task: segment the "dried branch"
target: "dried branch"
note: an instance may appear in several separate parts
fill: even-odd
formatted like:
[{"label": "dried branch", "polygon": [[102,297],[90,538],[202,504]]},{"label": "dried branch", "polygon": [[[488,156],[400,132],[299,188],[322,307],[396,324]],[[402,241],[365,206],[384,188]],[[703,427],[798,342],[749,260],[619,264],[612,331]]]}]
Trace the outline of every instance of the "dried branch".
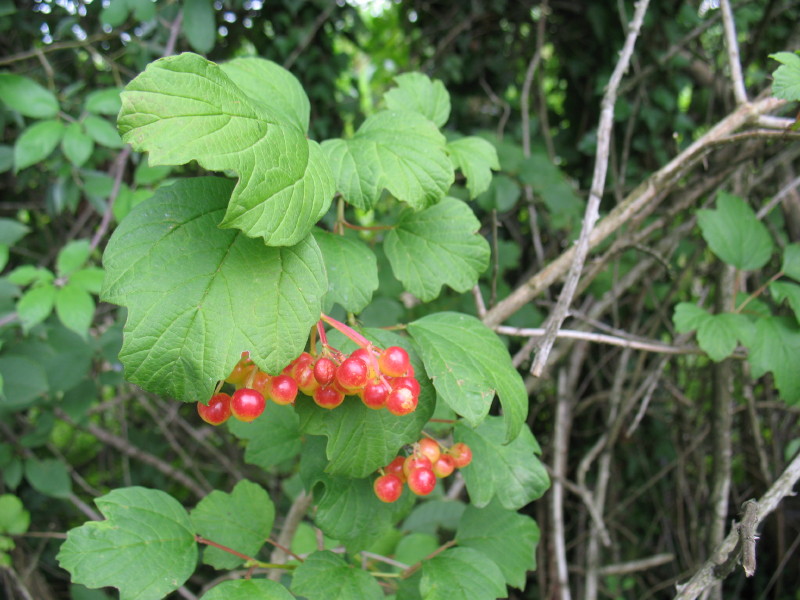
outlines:
[{"label": "dried branch", "polygon": [[734,95],[737,104],[744,104],[748,102],[746,90],[743,76],[738,43],[736,36],[736,30],[730,0],[721,0],[720,6],[726,42],[726,47],[728,55],[728,59]]},{"label": "dried branch", "polygon": [[[292,504],[284,522],[276,544],[270,556],[270,562],[277,564],[284,563],[287,559],[289,555],[282,549],[290,547],[295,534],[299,526],[313,502],[313,494],[303,491],[296,498]],[[274,568],[270,570],[268,578],[273,581],[279,581],[282,570]]]}]

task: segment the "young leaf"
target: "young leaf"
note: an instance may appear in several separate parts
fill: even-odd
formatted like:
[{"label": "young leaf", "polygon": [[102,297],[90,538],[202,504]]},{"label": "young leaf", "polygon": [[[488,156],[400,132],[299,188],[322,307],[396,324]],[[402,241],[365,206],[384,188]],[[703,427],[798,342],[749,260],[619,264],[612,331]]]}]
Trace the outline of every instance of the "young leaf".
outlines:
[{"label": "young leaf", "polygon": [[69,282],[63,287],[58,289],[55,298],[55,305],[56,313],[64,326],[86,339],[88,331],[93,319],[95,308],[94,300],[86,290]]},{"label": "young leaf", "polygon": [[773,250],[772,239],[765,225],[757,219],[756,215],[746,202],[738,197],[721,191],[717,198],[717,208],[713,210],[698,210],[698,221],[704,238],[713,252],[723,261],[742,270],[752,270],[762,268],[770,258]]},{"label": "young leaf", "polygon": [[30,513],[25,509],[21,500],[16,496],[12,494],[4,494],[0,496],[0,534],[20,535],[27,531],[30,523]]},{"label": "young leaf", "polygon": [[34,489],[47,496],[64,499],[69,497],[72,492],[72,483],[66,464],[56,459],[48,459],[40,460],[34,458],[25,460],[25,477]]},{"label": "young leaf", "polygon": [[56,288],[50,284],[44,284],[30,289],[22,296],[17,304],[17,313],[25,331],[29,331],[31,328],[45,320],[51,313],[55,304]]},{"label": "young leaf", "polygon": [[279,583],[264,579],[241,579],[225,581],[215,586],[202,596],[201,600],[293,600],[294,596],[283,586]]},{"label": "young leaf", "polygon": [[234,59],[220,65],[221,70],[255,103],[262,105],[265,110],[280,115],[282,121],[293,124],[302,131],[308,131],[310,115],[310,103],[302,85],[293,74],[276,63],[262,58],[248,57]]},{"label": "young leaf", "polygon": [[183,0],[183,15],[182,32],[191,47],[199,53],[206,54],[212,50],[215,44],[217,34],[213,4],[212,0]]},{"label": "young leaf", "polygon": [[[435,404],[435,393],[425,376],[422,362],[411,346],[409,340],[394,333],[376,329],[363,331],[365,336],[377,343],[380,347],[399,346],[407,350],[420,382],[420,394],[417,409],[409,415],[396,416],[383,409],[377,410],[368,408],[357,397],[348,397],[343,404],[332,411],[318,407],[311,401],[297,403],[295,409],[300,418],[300,427],[305,433],[328,436],[326,455],[329,461],[325,471],[332,474],[361,478],[365,477],[386,465],[395,457],[402,446],[417,441],[422,428],[432,415]],[[329,341],[338,349],[346,352],[355,348],[355,344],[339,342],[337,334],[329,334]],[[365,430],[371,434],[364,435]]]},{"label": "young leaf", "polygon": [[60,121],[54,120],[38,121],[24,130],[16,140],[14,148],[14,167],[15,173],[47,158],[58,145],[61,140],[64,130],[64,126]]},{"label": "young leaf", "polygon": [[[181,165],[195,159],[202,167],[216,171],[234,171],[239,177],[221,227],[242,229],[249,237],[263,237],[268,245],[293,245],[304,239],[321,216],[326,213],[335,190],[333,177],[318,144],[306,139],[305,132],[294,123],[281,120],[279,112],[265,109],[271,104],[268,96],[262,96],[260,102],[253,102],[245,92],[236,86],[219,66],[196,55],[187,53],[158,60],[128,84],[122,95],[122,108],[118,123],[124,139],[137,150],[150,152],[150,165]],[[279,98],[278,107],[286,107]]]},{"label": "young leaf", "polygon": [[536,522],[530,517],[504,508],[495,500],[482,509],[471,505],[466,508],[459,524],[455,539],[461,547],[470,547],[482,553],[496,564],[502,573],[507,584],[522,589],[526,586],[526,571],[536,569],[536,559],[535,550],[540,538],[540,531]]},{"label": "young leaf", "polygon": [[480,552],[471,548],[458,547],[449,549],[423,563],[420,591],[424,600],[451,600],[455,598],[462,600],[493,600],[507,596],[504,577],[497,565]]},{"label": "young leaf", "polygon": [[371,302],[373,292],[379,288],[377,261],[374,252],[359,240],[329,233],[317,228],[312,233],[324,257],[329,286],[324,309],[327,313],[336,302],[348,312],[359,313]]},{"label": "young leaf", "polygon": [[496,149],[490,142],[475,136],[469,136],[448,142],[447,149],[453,166],[460,169],[466,178],[470,198],[475,198],[489,188],[492,178],[491,170],[499,170],[500,166]]},{"label": "young leaf", "polygon": [[780,317],[769,317],[760,319],[756,323],[756,330],[754,342],[750,348],[748,359],[753,370],[752,374],[755,379],[769,371],[773,373],[781,398],[789,404],[800,404],[800,371],[797,367],[797,358],[800,354],[800,330],[797,325],[792,319]]},{"label": "young leaf", "polygon": [[0,244],[2,244],[10,247],[15,245],[22,238],[29,233],[30,229],[25,225],[13,219],[4,218],[0,218]]},{"label": "young leaf", "polygon": [[541,496],[549,486],[549,476],[537,456],[541,451],[531,431],[526,427],[522,429],[519,436],[510,443],[504,444],[503,427],[498,417],[488,417],[486,421],[474,430],[459,422],[456,426],[454,436],[456,440],[468,443],[473,453],[472,463],[461,470],[473,505],[480,508],[486,506],[495,495],[503,507],[510,510],[516,510]]},{"label": "young leaf", "polygon": [[790,101],[795,101],[800,100],[800,57],[797,53],[785,52],[779,52],[769,56],[782,64],[773,74],[773,95],[778,98]]},{"label": "young leaf", "polygon": [[406,110],[420,113],[440,128],[447,122],[451,108],[449,95],[443,83],[439,80],[431,80],[427,75],[417,72],[398,75],[393,79],[398,86],[388,91],[383,97],[389,110],[401,111]]},{"label": "young leaf", "polygon": [[730,313],[724,313],[715,315],[708,315],[698,327],[697,336],[698,344],[716,363],[731,355],[736,347],[737,340],[741,341],[744,345],[748,345],[752,342],[754,331],[752,322],[745,315]]},{"label": "young leaf", "polygon": [[521,196],[521,189],[519,184],[507,175],[501,173],[492,178],[488,189],[477,197],[476,201],[479,206],[488,211],[494,209],[500,212],[505,212],[511,210],[517,203]]},{"label": "young leaf", "polygon": [[104,118],[93,115],[89,115],[84,120],[83,124],[89,136],[97,143],[108,148],[115,149],[122,148],[123,144],[122,139],[112,124]]},{"label": "young leaf", "polygon": [[363,209],[370,209],[379,198],[384,188],[397,198],[408,203],[417,211],[439,201],[446,193],[454,181],[454,171],[446,152],[446,140],[433,123],[418,113],[407,111],[382,111],[369,116],[350,140],[334,139],[323,142],[322,149],[330,164],[336,180],[336,188],[350,204]]},{"label": "young leaf", "polygon": [[91,91],[86,97],[85,105],[86,111],[94,114],[111,115],[115,116],[119,113],[121,106],[120,94],[121,90],[117,88],[108,88]]},{"label": "young leaf", "polygon": [[101,291],[104,277],[104,270],[99,267],[90,266],[72,273],[69,278],[69,283],[79,287],[92,294],[99,295]]},{"label": "young leaf", "polygon": [[796,319],[800,322],[800,286],[794,283],[777,281],[770,284],[770,290],[777,302],[781,302],[786,299],[795,314]]},{"label": "young leaf", "polygon": [[77,167],[82,167],[90,157],[94,149],[94,142],[91,137],[85,134],[80,124],[75,122],[67,126],[61,141],[62,150],[69,161]]},{"label": "young leaf", "polygon": [[247,440],[244,458],[245,462],[258,466],[265,470],[286,460],[293,458],[301,451],[301,434],[299,428],[299,419],[295,411],[288,407],[280,406],[272,402],[268,402],[262,417],[248,423],[232,419],[227,422],[230,430],[239,438]]},{"label": "young leaf", "polygon": [[165,492],[138,487],[117,488],[108,494],[96,499],[95,503],[106,520],[89,522],[69,531],[57,557],[61,567],[70,572],[73,582],[92,588],[111,586],[120,589],[120,600],[159,600],[182,585],[195,570],[198,552],[191,520],[181,505]]},{"label": "young leaf", "polygon": [[315,552],[309,556],[305,560],[294,572],[290,589],[294,594],[305,597],[309,600],[337,600],[341,599],[378,600],[383,600],[384,594],[376,579],[366,571],[356,568],[346,563],[343,558],[327,550]]},{"label": "young leaf", "polygon": [[[249,556],[255,556],[260,550],[271,531],[275,515],[275,507],[267,492],[260,486],[247,480],[240,480],[229,494],[216,489],[202,499],[197,506],[190,514],[195,530],[199,535]],[[217,569],[234,569],[243,564],[244,560],[232,554],[211,546],[206,546],[203,555],[203,562]]]},{"label": "young leaf", "polygon": [[56,259],[56,272],[61,276],[68,276],[82,267],[88,259],[91,252],[90,241],[85,239],[83,240],[73,240],[61,248]]},{"label": "young leaf", "polygon": [[527,393],[521,377],[512,364],[508,352],[496,335],[474,317],[459,313],[441,312],[424,317],[409,324],[408,329],[418,348],[439,397],[473,426],[480,424],[488,413],[496,392],[503,409],[506,430],[505,442],[513,441],[522,429],[528,410]]},{"label": "young leaf", "polygon": [[686,333],[690,331],[698,329],[710,316],[706,310],[692,303],[685,302],[681,302],[674,308],[673,322],[676,328],[679,333]]},{"label": "young leaf", "polygon": [[233,184],[220,178],[195,178],[160,188],[151,199],[137,206],[116,229],[103,255],[106,272],[102,299],[129,308],[121,357],[129,380],[150,391],[188,401],[208,400],[217,381],[227,377],[245,349],[261,369],[275,374],[303,350],[311,328],[319,318],[322,298],[328,287],[321,254],[311,235],[293,247],[269,247],[234,230],[217,228]]},{"label": "young leaf", "polygon": [[464,292],[473,287],[481,273],[487,268],[491,252],[488,243],[478,232],[480,224],[469,207],[462,201],[447,197],[437,204],[419,212],[405,211],[394,228],[385,237],[384,249],[396,276],[408,291],[426,302],[438,297],[442,285],[446,284],[458,292]]},{"label": "young leaf", "polygon": [[800,281],[800,242],[787,245],[784,249],[781,271],[786,275],[797,281]]},{"label": "young leaf", "polygon": [[27,117],[42,119],[54,118],[59,112],[59,104],[55,95],[31,79],[26,77],[10,73],[0,73],[0,100],[5,103],[7,107]]}]

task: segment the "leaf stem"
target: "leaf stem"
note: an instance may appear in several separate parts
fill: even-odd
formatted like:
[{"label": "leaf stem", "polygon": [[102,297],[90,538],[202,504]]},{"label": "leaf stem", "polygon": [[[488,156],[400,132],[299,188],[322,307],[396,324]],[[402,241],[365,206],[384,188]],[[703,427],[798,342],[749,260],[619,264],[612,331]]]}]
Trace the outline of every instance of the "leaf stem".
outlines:
[{"label": "leaf stem", "polygon": [[239,552],[231,548],[208,539],[196,534],[195,539],[197,543],[204,544],[216,548],[233,555],[245,561],[245,566],[251,567],[268,568],[277,568],[291,570],[296,568],[296,565],[286,564],[279,564],[263,562],[257,559]]},{"label": "leaf stem", "polygon": [[421,568],[423,562],[431,559],[457,543],[455,540],[450,540],[438,548],[420,561],[400,573],[400,577],[404,579],[408,578]]},{"label": "leaf stem", "polygon": [[749,296],[735,309],[734,313],[741,313],[744,308],[754,299],[761,295],[768,286],[775,281],[784,275],[784,272],[781,270],[775,274],[766,282],[757,289]]},{"label": "leaf stem", "polygon": [[321,312],[321,320],[339,331],[354,342],[360,347],[368,347],[371,343],[370,341],[347,325]]}]

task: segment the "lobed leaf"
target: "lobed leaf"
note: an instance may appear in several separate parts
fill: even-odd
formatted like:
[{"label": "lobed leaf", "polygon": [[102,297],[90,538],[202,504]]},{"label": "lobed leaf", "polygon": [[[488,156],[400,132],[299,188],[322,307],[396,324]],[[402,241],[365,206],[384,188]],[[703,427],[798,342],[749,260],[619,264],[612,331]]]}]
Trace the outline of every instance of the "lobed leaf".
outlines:
[{"label": "lobed leaf", "polygon": [[215,586],[202,596],[200,600],[293,600],[294,596],[283,586],[279,583],[264,579],[241,579],[230,581],[225,581]]},{"label": "lobed leaf", "polygon": [[446,151],[446,140],[433,123],[419,113],[408,111],[382,111],[369,116],[350,140],[334,139],[322,142],[322,149],[330,164],[336,180],[336,188],[348,203],[362,209],[369,209],[378,201],[384,188],[417,211],[438,202],[444,196],[454,181],[454,172]]},{"label": "lobed leaf", "polygon": [[348,312],[359,313],[371,303],[373,293],[379,286],[377,260],[373,251],[359,240],[329,233],[317,228],[313,234],[323,256],[328,277],[328,291],[325,301],[324,311],[329,312],[335,302]]},{"label": "lobed leaf", "polygon": [[778,67],[773,74],[773,83],[772,87],[774,96],[783,99],[790,101],[795,101],[800,100],[800,57],[797,53],[785,52],[778,52],[769,56],[783,65]]},{"label": "lobed leaf", "polygon": [[420,589],[423,600],[451,600],[455,598],[462,600],[493,600],[506,596],[506,589],[503,575],[495,563],[476,550],[466,547],[457,547],[448,549],[435,557],[423,563]]},{"label": "lobed leaf", "polygon": [[[150,165],[181,165],[195,159],[204,168],[215,171],[232,171],[239,176],[221,227],[241,229],[249,237],[262,237],[268,245],[293,245],[304,239],[321,216],[326,213],[335,190],[333,177],[318,144],[307,139],[304,131],[293,121],[286,121],[286,97],[278,97],[273,110],[270,96],[263,95],[255,102],[247,93],[256,93],[252,88],[240,89],[223,68],[197,55],[186,53],[157,60],[130,83],[122,94],[122,108],[118,122],[124,140],[140,151],[148,151]],[[243,66],[241,61],[226,69],[241,80]]]},{"label": "lobed leaf", "polygon": [[781,397],[786,402],[791,405],[800,404],[800,371],[797,367],[797,356],[800,356],[800,329],[794,319],[782,317],[769,317],[759,319],[756,323],[756,330],[754,340],[750,348],[748,359],[753,370],[753,377],[757,378],[768,372],[772,372]]},{"label": "lobed leaf", "polygon": [[385,597],[382,590],[375,579],[367,572],[347,564],[342,557],[326,550],[312,553],[294,572],[290,589],[294,593],[310,600],[338,600],[342,599],[381,600]]},{"label": "lobed leaf", "polygon": [[470,198],[475,198],[488,189],[492,180],[492,170],[500,170],[500,165],[496,149],[491,143],[481,137],[469,136],[448,142],[447,149],[453,166],[460,169],[466,178]]},{"label": "lobed leaf", "polygon": [[421,114],[430,120],[438,127],[442,127],[448,120],[451,107],[449,95],[443,83],[439,80],[431,80],[427,75],[417,72],[400,74],[393,79],[398,86],[391,89],[383,96],[388,108],[397,111],[410,110]]},{"label": "lobed leaf", "polygon": [[506,433],[505,442],[513,441],[523,428],[528,408],[527,393],[521,377],[512,364],[508,352],[496,335],[476,318],[468,315],[450,312],[443,312],[429,315],[409,324],[408,331],[414,340],[439,397],[458,414],[473,426],[477,426],[486,418],[496,392],[503,409]]},{"label": "lobed leaf", "polygon": [[181,586],[195,570],[197,559],[197,547],[190,518],[181,505],[165,492],[138,487],[117,488],[94,501],[106,520],[89,522],[69,531],[57,557],[61,567],[70,572],[73,582],[92,588],[111,586],[120,589],[120,600],[158,600]]},{"label": "lobed leaf", "polygon": [[293,458],[299,453],[301,446],[301,434],[299,428],[299,418],[291,407],[280,406],[272,402],[268,402],[262,417],[248,423],[232,419],[227,422],[230,430],[239,438],[247,440],[244,458],[245,462],[258,466],[266,470],[286,460]]},{"label": "lobed leaf", "polygon": [[472,288],[488,265],[491,252],[488,243],[478,232],[480,224],[471,209],[462,201],[447,197],[437,204],[419,212],[405,211],[396,225],[387,235],[384,244],[384,250],[396,276],[408,291],[426,302],[436,298],[445,284],[462,293]]},{"label": "lobed leaf", "polygon": [[789,282],[778,281],[770,284],[770,290],[777,302],[781,302],[786,299],[789,305],[793,311],[798,322],[800,322],[800,285]]},{"label": "lobed leaf", "polygon": [[795,243],[787,245],[784,249],[781,271],[786,275],[797,281],[800,281],[800,243]]},{"label": "lobed leaf", "polygon": [[195,178],[160,188],[153,197],[134,208],[113,234],[104,254],[106,273],[102,295],[103,300],[128,307],[124,341],[120,356],[128,380],[150,391],[189,401],[209,399],[217,381],[226,378],[245,349],[260,368],[275,374],[303,350],[311,327],[317,322],[327,284],[322,257],[311,235],[292,247],[269,247],[234,230],[217,229],[233,184],[220,178]]}]

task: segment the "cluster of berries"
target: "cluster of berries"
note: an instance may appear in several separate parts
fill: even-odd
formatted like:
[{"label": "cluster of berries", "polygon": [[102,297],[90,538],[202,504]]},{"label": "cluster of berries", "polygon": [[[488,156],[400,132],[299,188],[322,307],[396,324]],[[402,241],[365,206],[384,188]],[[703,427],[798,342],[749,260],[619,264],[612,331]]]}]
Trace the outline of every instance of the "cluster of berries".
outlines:
[{"label": "cluster of berries", "polygon": [[405,482],[414,494],[421,496],[429,495],[435,487],[437,479],[449,476],[455,469],[467,466],[472,460],[472,450],[462,441],[443,451],[438,442],[431,438],[423,437],[414,446],[412,454],[406,457],[399,455],[380,471],[380,475],[373,484],[374,493],[381,501],[389,503],[394,502],[400,497]]},{"label": "cluster of berries", "polygon": [[267,397],[279,405],[293,404],[299,391],[313,398],[314,402],[322,408],[331,409],[341,405],[346,395],[357,395],[368,408],[379,409],[384,407],[393,414],[400,416],[413,412],[417,407],[420,390],[407,351],[395,345],[382,350],[368,344],[347,355],[324,344],[321,356],[315,357],[305,351],[289,364],[280,375],[272,376],[259,370],[246,351],[225,381],[239,388],[232,394],[216,393],[207,404],[197,403],[197,410],[202,419],[213,425],[220,425],[232,415],[241,421],[252,421],[264,412]]}]

